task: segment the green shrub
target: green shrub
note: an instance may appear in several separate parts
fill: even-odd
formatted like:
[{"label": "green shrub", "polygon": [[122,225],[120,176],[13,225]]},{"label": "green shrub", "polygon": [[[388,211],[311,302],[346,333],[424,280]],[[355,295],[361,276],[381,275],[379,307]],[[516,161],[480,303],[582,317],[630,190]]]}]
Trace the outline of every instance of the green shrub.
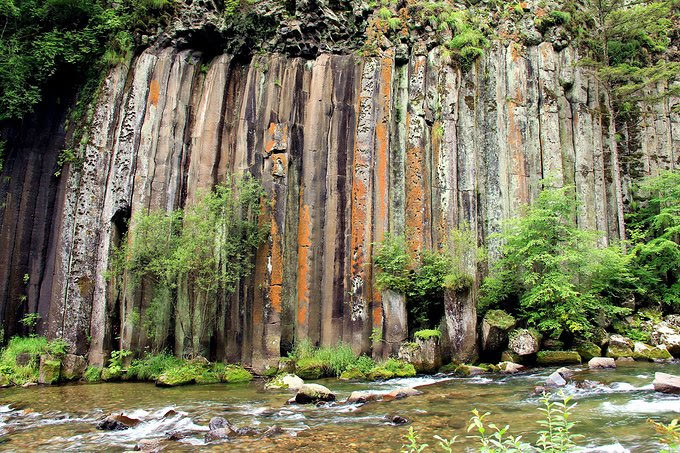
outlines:
[{"label": "green shrub", "polygon": [[368,373],[371,369],[375,367],[376,363],[373,359],[365,355],[361,355],[361,356],[357,358],[353,366],[354,367],[363,373]]},{"label": "green shrub", "polygon": [[[0,373],[9,384],[14,385],[21,385],[31,382],[37,382],[39,377],[40,357],[43,353],[49,355],[51,360],[60,362],[60,358],[65,354],[68,345],[65,341],[60,339],[49,341],[43,337],[29,336],[31,337],[13,337],[0,354]],[[18,364],[16,359],[21,359],[22,365]]]},{"label": "green shrub", "polygon": [[186,362],[180,365],[177,365],[167,369],[161,374],[156,382],[156,385],[169,387],[178,386],[196,383],[207,369],[197,364],[189,362]]},{"label": "green shrub", "polygon": [[350,346],[339,342],[336,346],[320,348],[315,354],[314,357],[318,360],[322,361],[327,369],[336,376],[338,376],[345,370],[356,362],[357,358]]},{"label": "green shrub", "polygon": [[84,374],[84,380],[89,383],[95,383],[101,381],[102,368],[95,366],[88,366]]},{"label": "green shrub", "polygon": [[438,329],[425,329],[415,332],[414,337],[418,339],[423,340],[425,341],[434,338],[440,339],[442,332]]},{"label": "green shrub", "polygon": [[502,256],[495,264],[483,285],[480,310],[490,307],[503,307],[511,310],[520,318],[543,333],[557,335],[565,331],[588,338],[596,327],[592,320],[612,317],[630,312],[618,305],[634,291],[637,283],[629,268],[630,261],[619,246],[598,249],[597,241],[601,234],[580,230],[573,223],[578,205],[574,198],[573,187],[550,187],[550,180],[544,182],[545,188],[534,203],[528,207],[521,217],[508,221],[503,232],[498,237],[503,241]]},{"label": "green shrub", "polygon": [[497,327],[501,329],[506,330],[512,329],[515,325],[516,321],[514,317],[513,317],[503,310],[488,310],[484,316],[484,320],[493,326]]},{"label": "green shrub", "polygon": [[379,366],[393,373],[397,377],[413,377],[416,375],[416,371],[413,365],[398,359],[391,358]]},{"label": "green shrub", "polygon": [[150,354],[141,359],[137,359],[132,362],[127,372],[129,379],[136,379],[142,381],[156,381],[164,371],[172,367],[181,365],[183,360],[167,353],[161,353],[159,354]]},{"label": "green shrub", "polygon": [[382,242],[376,244],[373,259],[377,272],[375,279],[377,287],[381,290],[391,290],[400,293],[404,293],[409,289],[410,281],[410,270],[412,262],[404,236],[395,236],[390,234],[386,234]]}]

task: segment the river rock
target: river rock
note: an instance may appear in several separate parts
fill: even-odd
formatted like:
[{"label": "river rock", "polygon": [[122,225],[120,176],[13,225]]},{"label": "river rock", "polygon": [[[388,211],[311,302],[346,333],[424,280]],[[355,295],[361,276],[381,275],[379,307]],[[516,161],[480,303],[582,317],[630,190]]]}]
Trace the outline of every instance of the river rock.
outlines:
[{"label": "river rock", "polygon": [[373,401],[376,401],[381,398],[379,394],[373,393],[366,391],[353,391],[345,402],[349,404],[360,403],[365,403]]},{"label": "river rock", "polygon": [[575,372],[575,371],[565,367],[562,367],[555,371],[560,374],[565,380],[569,380],[570,379],[574,376]]},{"label": "river rock", "polygon": [[536,354],[539,349],[539,339],[537,334],[527,329],[515,329],[509,335],[510,338],[509,343],[509,349],[519,356],[526,356]]},{"label": "river rock", "polygon": [[230,429],[224,428],[220,428],[211,430],[206,433],[203,440],[207,443],[228,439],[232,435],[236,433]]},{"label": "river rock", "polygon": [[399,349],[398,358],[408,363],[411,363],[419,373],[435,373],[442,365],[441,360],[442,354],[440,344],[440,338],[437,336],[432,336],[425,339],[416,337],[415,342],[409,342],[403,343]]},{"label": "river rock", "polygon": [[339,379],[345,381],[363,381],[367,379],[367,375],[357,368],[352,368],[342,372]]},{"label": "river rock", "polygon": [[487,370],[483,368],[470,365],[462,364],[458,365],[454,371],[454,374],[461,377],[467,377],[476,376],[482,374],[487,373]]},{"label": "river rock", "polygon": [[108,431],[115,431],[128,429],[132,427],[137,426],[142,421],[128,416],[123,413],[118,414],[111,414],[97,423],[96,426],[97,429]]},{"label": "river rock", "polygon": [[280,435],[284,433],[283,429],[277,425],[274,425],[266,429],[262,435],[262,438],[271,438]]},{"label": "river rock", "polygon": [[398,415],[387,415],[383,418],[389,422],[395,425],[401,425],[409,423],[409,420],[402,416]]},{"label": "river rock", "polygon": [[654,390],[660,392],[665,393],[676,394],[680,394],[680,376],[678,376],[660,372],[655,372],[655,378],[653,384]]},{"label": "river rock", "polygon": [[482,322],[481,331],[481,348],[486,353],[499,353],[507,346],[508,338],[508,332],[515,327],[516,319],[502,310],[489,310],[485,315]]},{"label": "river rock", "polygon": [[614,358],[604,357],[593,357],[588,363],[589,368],[593,369],[610,368],[616,368],[616,364]]},{"label": "river rock", "polygon": [[303,379],[293,374],[286,374],[277,376],[273,379],[266,383],[264,387],[266,390],[281,389],[288,389],[297,391],[304,383]]},{"label": "river rock", "polygon": [[41,355],[40,360],[39,376],[38,381],[41,384],[54,384],[58,382],[60,377],[61,361],[52,357],[48,355]]},{"label": "river rock", "polygon": [[311,403],[335,401],[336,397],[328,388],[318,384],[303,384],[298,391],[295,397],[295,402],[299,404],[307,404]]},{"label": "river rock", "polygon": [[498,364],[501,373],[508,374],[513,374],[525,371],[527,368],[523,365],[512,362],[505,361]]},{"label": "river rock", "polygon": [[538,351],[536,360],[539,365],[547,366],[569,364],[581,364],[581,356],[575,351]]},{"label": "river rock", "polygon": [[555,387],[560,387],[565,386],[567,382],[564,378],[560,373],[556,371],[549,375],[545,383],[546,386]]},{"label": "river rock", "polygon": [[143,439],[138,441],[134,449],[136,451],[141,451],[147,453],[157,453],[163,450],[161,444],[160,439]]},{"label": "river rock", "polygon": [[633,363],[635,360],[631,357],[619,357],[615,359],[618,364],[626,364]]},{"label": "river rock", "polygon": [[609,344],[607,348],[607,357],[613,358],[626,357],[632,357],[633,353],[632,349],[633,343],[630,339],[621,335],[615,334],[610,336],[609,340]]},{"label": "river rock", "polygon": [[387,393],[382,396],[382,401],[389,401],[397,399],[402,399],[408,397],[420,395],[423,393],[415,388],[398,388]]}]

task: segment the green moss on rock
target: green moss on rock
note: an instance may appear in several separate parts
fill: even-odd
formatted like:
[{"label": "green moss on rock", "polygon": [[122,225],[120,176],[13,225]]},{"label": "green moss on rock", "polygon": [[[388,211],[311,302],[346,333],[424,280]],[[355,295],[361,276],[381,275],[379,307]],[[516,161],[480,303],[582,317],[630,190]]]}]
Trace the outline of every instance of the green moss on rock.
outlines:
[{"label": "green moss on rock", "polygon": [[606,356],[612,358],[629,357],[633,357],[633,350],[629,347],[617,345],[611,345],[611,343],[607,349],[607,353]]},{"label": "green moss on rock", "polygon": [[440,373],[444,373],[449,374],[454,373],[456,368],[461,364],[457,362],[452,362],[450,363],[442,366],[439,370]]},{"label": "green moss on rock", "polygon": [[577,351],[538,351],[536,358],[537,364],[545,366],[574,364],[581,364],[581,358]]},{"label": "green moss on rock", "polygon": [[394,373],[382,367],[377,367],[371,370],[367,376],[368,379],[372,381],[383,380],[387,380],[395,377]]},{"label": "green moss on rock", "polygon": [[517,354],[512,351],[508,350],[505,350],[501,355],[501,361],[506,362],[521,363],[521,357]]},{"label": "green moss on rock", "polygon": [[325,376],[326,373],[325,370],[326,367],[324,362],[320,360],[313,358],[307,358],[297,361],[295,369],[297,375],[301,378],[305,380],[310,380],[319,379]]},{"label": "green moss on rock", "polygon": [[600,346],[592,342],[587,341],[583,341],[575,344],[574,349],[581,357],[583,361],[587,361],[595,357],[600,357],[602,353]]},{"label": "green moss on rock", "polygon": [[516,322],[515,318],[503,310],[490,310],[485,314],[484,319],[485,321],[492,326],[496,327],[503,330],[508,330],[514,327]]},{"label": "green moss on rock", "polygon": [[195,383],[203,373],[203,369],[201,367],[189,363],[172,367],[166,370],[161,374],[156,382],[156,386],[169,387],[191,384]]},{"label": "green moss on rock", "polygon": [[61,366],[61,361],[53,358],[48,358],[44,356],[41,357],[38,382],[41,384],[54,384],[59,381]]},{"label": "green moss on rock", "polygon": [[238,365],[227,365],[225,370],[221,377],[223,382],[232,384],[237,383],[243,383],[251,381],[253,379],[253,375],[243,367]]},{"label": "green moss on rock", "polygon": [[346,370],[341,374],[339,378],[340,380],[355,381],[359,381],[366,380],[367,376],[357,368],[351,368]]}]

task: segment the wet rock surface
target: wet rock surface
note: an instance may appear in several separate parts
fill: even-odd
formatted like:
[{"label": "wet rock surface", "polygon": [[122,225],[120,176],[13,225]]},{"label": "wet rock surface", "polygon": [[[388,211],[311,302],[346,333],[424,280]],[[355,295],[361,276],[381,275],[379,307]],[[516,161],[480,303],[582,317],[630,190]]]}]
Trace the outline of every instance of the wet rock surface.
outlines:
[{"label": "wet rock surface", "polygon": [[298,390],[294,400],[299,404],[307,404],[321,402],[328,402],[335,401],[336,395],[327,388],[318,384],[303,384]]}]

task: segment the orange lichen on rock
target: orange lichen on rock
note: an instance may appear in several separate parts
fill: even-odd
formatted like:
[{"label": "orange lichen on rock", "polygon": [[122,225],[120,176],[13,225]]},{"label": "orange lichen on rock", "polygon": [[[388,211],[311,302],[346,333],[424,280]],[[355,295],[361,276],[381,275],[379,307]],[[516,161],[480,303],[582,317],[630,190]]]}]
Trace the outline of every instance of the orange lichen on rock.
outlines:
[{"label": "orange lichen on rock", "polygon": [[153,106],[157,106],[159,98],[160,90],[160,86],[159,82],[155,79],[151,81],[149,88],[149,101]]}]

